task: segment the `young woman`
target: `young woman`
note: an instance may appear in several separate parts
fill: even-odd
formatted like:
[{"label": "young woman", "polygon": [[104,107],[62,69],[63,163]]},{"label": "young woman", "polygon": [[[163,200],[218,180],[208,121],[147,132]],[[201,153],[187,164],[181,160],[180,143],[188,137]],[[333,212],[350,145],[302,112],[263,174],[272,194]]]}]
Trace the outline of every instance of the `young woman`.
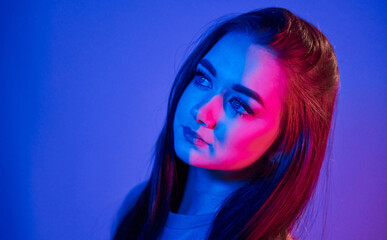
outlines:
[{"label": "young woman", "polygon": [[339,75],[335,54],[326,37],[314,26],[283,8],[268,8],[242,14],[214,26],[185,61],[177,75],[170,94],[166,122],[157,141],[154,157],[155,161],[150,180],[139,185],[131,191],[122,207],[119,223],[114,235],[115,239],[291,239],[290,232],[305,209],[315,189],[325,154],[339,82]]}]

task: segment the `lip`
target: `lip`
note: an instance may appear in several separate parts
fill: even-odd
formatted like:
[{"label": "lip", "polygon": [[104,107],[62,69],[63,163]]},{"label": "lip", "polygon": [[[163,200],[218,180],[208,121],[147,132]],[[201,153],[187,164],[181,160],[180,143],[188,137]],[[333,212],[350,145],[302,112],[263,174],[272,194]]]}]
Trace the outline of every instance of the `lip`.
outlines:
[{"label": "lip", "polygon": [[189,127],[183,125],[183,134],[187,141],[191,142],[191,143],[196,145],[199,146],[205,146],[210,145],[205,141],[195,132]]}]

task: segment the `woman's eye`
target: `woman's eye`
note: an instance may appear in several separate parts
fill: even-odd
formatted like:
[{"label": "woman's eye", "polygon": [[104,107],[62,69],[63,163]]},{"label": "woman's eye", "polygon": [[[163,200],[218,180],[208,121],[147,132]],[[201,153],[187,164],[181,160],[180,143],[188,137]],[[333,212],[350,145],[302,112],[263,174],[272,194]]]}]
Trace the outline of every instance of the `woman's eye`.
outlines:
[{"label": "woman's eye", "polygon": [[199,87],[204,88],[212,88],[212,84],[210,80],[200,71],[196,71],[193,81],[194,84]]},{"label": "woman's eye", "polygon": [[230,99],[229,102],[231,105],[232,110],[237,114],[243,117],[252,117],[254,114],[250,107],[246,104],[245,105],[244,101],[236,97],[234,97]]}]

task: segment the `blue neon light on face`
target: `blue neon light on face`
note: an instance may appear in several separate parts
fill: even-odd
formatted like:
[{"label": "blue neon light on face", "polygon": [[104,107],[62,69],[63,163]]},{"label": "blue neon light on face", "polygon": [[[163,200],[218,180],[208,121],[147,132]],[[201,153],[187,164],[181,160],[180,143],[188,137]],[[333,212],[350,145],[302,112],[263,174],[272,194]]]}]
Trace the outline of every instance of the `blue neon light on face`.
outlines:
[{"label": "blue neon light on face", "polygon": [[239,33],[230,33],[225,36],[199,61],[193,78],[181,97],[177,106],[174,123],[174,145],[177,156],[183,161],[190,165],[209,169],[224,170],[238,170],[249,166],[259,159],[274,141],[279,132],[280,114],[286,79],[284,72],[275,56],[267,49],[253,43],[248,35]]}]

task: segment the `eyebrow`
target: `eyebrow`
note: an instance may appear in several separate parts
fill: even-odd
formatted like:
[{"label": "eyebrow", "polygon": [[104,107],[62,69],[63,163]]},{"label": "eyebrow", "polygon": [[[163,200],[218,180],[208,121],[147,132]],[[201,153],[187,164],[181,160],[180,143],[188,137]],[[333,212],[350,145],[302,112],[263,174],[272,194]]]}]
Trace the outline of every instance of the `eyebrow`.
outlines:
[{"label": "eyebrow", "polygon": [[203,60],[200,60],[199,64],[200,64],[206,68],[215,78],[216,76],[216,71],[212,64],[206,59],[201,59]]},{"label": "eyebrow", "polygon": [[233,90],[237,91],[246,95],[254,99],[258,102],[264,107],[265,107],[264,103],[260,95],[258,94],[254,91],[246,87],[239,84],[233,84],[232,87]]},{"label": "eyebrow", "polygon": [[[264,107],[265,107],[264,103],[261,96],[259,94],[252,90],[242,85],[238,84],[233,84],[232,87],[232,89],[236,91],[246,95],[254,99]],[[200,64],[204,67],[215,77],[216,77],[216,70],[212,64],[206,59],[203,59],[199,61],[199,65]]]}]

